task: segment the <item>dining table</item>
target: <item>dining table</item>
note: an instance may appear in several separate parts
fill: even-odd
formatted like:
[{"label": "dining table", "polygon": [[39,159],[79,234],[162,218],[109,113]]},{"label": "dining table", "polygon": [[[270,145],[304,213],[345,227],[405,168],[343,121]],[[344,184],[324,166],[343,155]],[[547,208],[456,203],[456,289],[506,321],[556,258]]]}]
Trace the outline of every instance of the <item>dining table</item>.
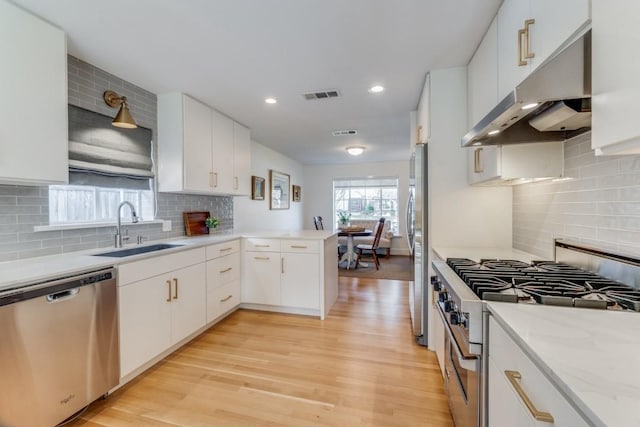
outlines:
[{"label": "dining table", "polygon": [[[354,250],[354,237],[359,236],[369,236],[372,234],[372,230],[360,228],[361,229],[349,229],[345,228],[339,230],[338,236],[347,236],[347,251],[341,256],[340,262],[346,261],[346,269],[350,269],[352,264],[355,260],[357,256]],[[364,267],[368,267],[368,264],[364,263],[359,263]]]}]

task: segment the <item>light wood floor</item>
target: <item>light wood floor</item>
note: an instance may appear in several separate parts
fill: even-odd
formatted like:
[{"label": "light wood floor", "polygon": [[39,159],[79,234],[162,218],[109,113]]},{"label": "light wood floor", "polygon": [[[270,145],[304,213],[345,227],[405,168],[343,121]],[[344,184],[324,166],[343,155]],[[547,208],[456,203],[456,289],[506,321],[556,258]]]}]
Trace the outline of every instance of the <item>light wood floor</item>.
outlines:
[{"label": "light wood floor", "polygon": [[411,331],[408,304],[408,282],[340,277],[340,298],[325,321],[307,317],[243,310],[239,310],[107,398],[94,403],[84,415],[69,426],[251,426],[453,426],[435,354],[414,343]]}]

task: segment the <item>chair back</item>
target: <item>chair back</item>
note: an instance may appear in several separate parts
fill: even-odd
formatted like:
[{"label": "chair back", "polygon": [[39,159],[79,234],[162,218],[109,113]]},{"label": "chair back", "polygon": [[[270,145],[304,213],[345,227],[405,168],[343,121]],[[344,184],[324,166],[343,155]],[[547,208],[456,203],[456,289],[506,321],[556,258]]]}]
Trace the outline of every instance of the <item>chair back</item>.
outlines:
[{"label": "chair back", "polygon": [[321,216],[314,216],[313,219],[316,230],[324,230],[323,221]]},{"label": "chair back", "polygon": [[380,241],[382,232],[384,227],[385,220],[384,216],[383,218],[380,218],[376,231],[373,243],[372,244],[372,249],[377,249]]}]

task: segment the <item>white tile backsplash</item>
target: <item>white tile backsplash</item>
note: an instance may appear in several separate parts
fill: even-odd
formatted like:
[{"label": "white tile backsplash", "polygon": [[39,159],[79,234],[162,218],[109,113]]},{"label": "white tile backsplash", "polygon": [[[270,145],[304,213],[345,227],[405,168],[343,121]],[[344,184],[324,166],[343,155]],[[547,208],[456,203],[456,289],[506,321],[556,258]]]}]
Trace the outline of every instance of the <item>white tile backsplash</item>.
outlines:
[{"label": "white tile backsplash", "polygon": [[576,179],[564,182],[546,182],[516,186],[513,190],[513,246],[544,258],[553,258],[553,238],[565,238],[620,253],[640,256],[640,156],[594,156],[589,133],[568,141],[565,145],[565,175]]}]

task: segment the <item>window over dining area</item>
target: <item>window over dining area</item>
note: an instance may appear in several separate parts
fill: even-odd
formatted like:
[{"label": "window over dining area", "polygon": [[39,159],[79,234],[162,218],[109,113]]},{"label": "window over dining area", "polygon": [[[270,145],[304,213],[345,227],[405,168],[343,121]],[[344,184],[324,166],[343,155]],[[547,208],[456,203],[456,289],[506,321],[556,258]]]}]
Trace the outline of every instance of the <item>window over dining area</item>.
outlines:
[{"label": "window over dining area", "polygon": [[376,220],[383,216],[390,224],[390,229],[394,234],[398,234],[398,177],[374,177],[370,178],[350,178],[334,179],[333,183],[334,193],[334,225],[338,216],[338,211],[345,211],[351,214],[351,220]]}]

